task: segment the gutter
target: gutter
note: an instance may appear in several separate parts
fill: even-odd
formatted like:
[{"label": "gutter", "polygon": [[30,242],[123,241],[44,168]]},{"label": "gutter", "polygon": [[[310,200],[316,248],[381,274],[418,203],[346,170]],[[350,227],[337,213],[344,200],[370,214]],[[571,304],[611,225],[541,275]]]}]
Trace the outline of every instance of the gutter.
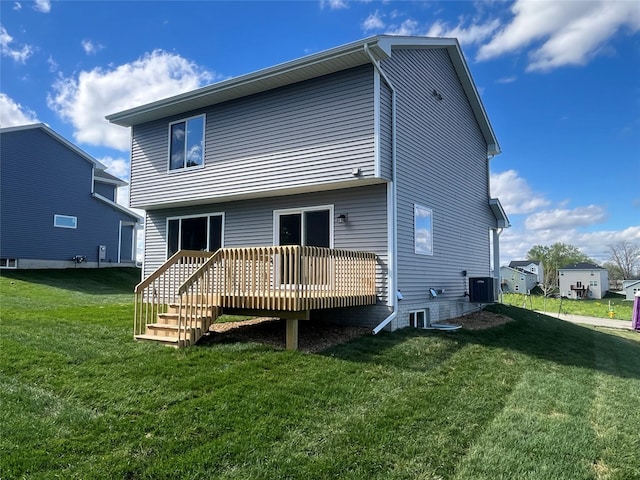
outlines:
[{"label": "gutter", "polygon": [[388,264],[388,297],[391,303],[392,313],[376,326],[373,330],[373,335],[378,333],[397,317],[398,313],[398,295],[395,293],[397,288],[397,202],[396,175],[396,91],[393,85],[372,54],[367,43],[364,43],[364,50],[376,70],[380,76],[388,86],[392,93],[392,179],[387,189],[388,217],[388,243],[389,247]]}]

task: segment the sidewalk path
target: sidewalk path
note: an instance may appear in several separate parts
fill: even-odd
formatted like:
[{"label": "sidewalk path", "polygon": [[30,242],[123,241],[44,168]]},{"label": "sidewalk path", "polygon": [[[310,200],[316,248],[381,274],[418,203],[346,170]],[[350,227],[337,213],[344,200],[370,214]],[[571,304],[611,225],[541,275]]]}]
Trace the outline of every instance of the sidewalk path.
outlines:
[{"label": "sidewalk path", "polygon": [[632,330],[631,321],[617,320],[602,318],[584,316],[568,314],[563,313],[559,314],[552,312],[548,312],[536,311],[539,313],[556,318],[578,324],[623,329]]}]

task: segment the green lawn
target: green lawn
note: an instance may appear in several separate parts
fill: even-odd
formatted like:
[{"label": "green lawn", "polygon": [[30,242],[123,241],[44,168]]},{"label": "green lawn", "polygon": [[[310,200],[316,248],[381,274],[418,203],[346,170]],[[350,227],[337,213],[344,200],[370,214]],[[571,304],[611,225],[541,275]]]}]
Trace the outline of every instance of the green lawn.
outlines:
[{"label": "green lawn", "polygon": [[515,307],[500,305],[491,307],[516,321],[485,331],[440,332],[409,330],[367,336],[317,354],[284,351],[256,343],[206,341],[183,351],[132,341],[132,287],[138,280],[138,271],[99,271],[31,272],[3,272],[0,278],[1,307],[0,354],[0,479],[98,478],[195,479],[521,479],[560,480],[640,478],[640,335],[633,332],[589,329]]},{"label": "green lawn", "polygon": [[624,299],[623,295],[613,294],[609,294],[605,299],[591,300],[592,299],[580,300],[546,298],[540,295],[526,295],[514,293],[506,293],[502,295],[502,303],[519,307],[543,312],[547,312],[552,315],[557,315],[558,313],[580,315],[603,318],[611,318],[608,312],[613,311],[613,319],[630,321],[632,317],[632,312],[633,302]]}]

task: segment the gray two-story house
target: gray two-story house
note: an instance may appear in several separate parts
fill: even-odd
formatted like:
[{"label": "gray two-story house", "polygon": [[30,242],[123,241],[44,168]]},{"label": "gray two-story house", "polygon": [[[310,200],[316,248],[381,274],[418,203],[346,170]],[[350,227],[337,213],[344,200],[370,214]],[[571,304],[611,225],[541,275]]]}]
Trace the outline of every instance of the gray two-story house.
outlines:
[{"label": "gray two-story house", "polygon": [[134,266],[136,258],[136,229],[142,220],[137,214],[116,203],[116,189],[127,183],[108,173],[105,166],[44,124],[38,123],[0,129],[0,160],[1,168],[0,183],[0,268],[16,268],[21,269],[120,266]]},{"label": "gray two-story house", "polygon": [[[112,123],[132,128],[130,205],[146,211],[143,281],[138,287],[137,338],[157,337],[166,341],[168,333],[155,318],[170,318],[188,329],[207,329],[189,322],[189,318],[212,317],[221,310],[263,312],[288,319],[287,344],[295,348],[298,319],[324,319],[373,327],[375,331],[412,326],[426,327],[435,322],[459,316],[493,300],[498,289],[489,289],[488,298],[470,299],[470,279],[491,277],[491,261],[499,265],[499,231],[510,224],[498,200],[489,197],[489,159],[501,151],[456,39],[380,36],[359,41],[108,116]],[[185,333],[182,342],[188,345],[200,335]],[[205,314],[184,314],[198,308]]]}]

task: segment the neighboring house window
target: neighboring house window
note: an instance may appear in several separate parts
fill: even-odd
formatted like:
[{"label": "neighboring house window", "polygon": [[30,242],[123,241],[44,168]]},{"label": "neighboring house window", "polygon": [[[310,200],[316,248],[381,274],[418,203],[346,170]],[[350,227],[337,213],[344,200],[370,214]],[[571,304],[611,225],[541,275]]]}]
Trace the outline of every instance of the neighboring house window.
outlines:
[{"label": "neighboring house window", "polygon": [[214,252],[222,247],[223,231],[223,214],[212,214],[214,215],[198,216],[177,217],[167,218],[167,257],[171,257],[175,253],[180,250],[186,250],[207,251]]},{"label": "neighboring house window", "polygon": [[433,255],[433,213],[431,209],[415,204],[414,205],[414,229],[415,251],[416,254],[427,255]]},{"label": "neighboring house window", "polygon": [[17,260],[14,258],[0,258],[0,268],[9,268],[13,269],[17,268]]},{"label": "neighboring house window", "polygon": [[596,287],[598,284],[596,280],[591,280],[589,284],[590,284],[590,286]]},{"label": "neighboring house window", "polygon": [[54,214],[54,227],[66,228],[77,229],[77,217],[73,216]]},{"label": "neighboring house window", "polygon": [[427,321],[426,310],[418,310],[416,311],[411,311],[409,314],[409,326],[415,328],[426,328],[428,325]]},{"label": "neighboring house window", "polygon": [[170,138],[169,147],[169,170],[176,170],[194,167],[199,167],[203,166],[204,158],[204,138],[205,116],[201,115],[176,122],[170,124],[169,129]]}]

